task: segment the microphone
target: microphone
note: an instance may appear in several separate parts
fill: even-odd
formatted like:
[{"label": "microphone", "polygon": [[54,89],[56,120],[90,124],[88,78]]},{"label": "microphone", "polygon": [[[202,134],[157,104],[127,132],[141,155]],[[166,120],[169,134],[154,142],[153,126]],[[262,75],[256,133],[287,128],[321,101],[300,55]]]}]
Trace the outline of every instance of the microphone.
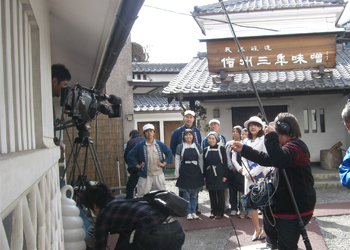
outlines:
[{"label": "microphone", "polygon": [[102,114],[109,115],[111,111],[111,110],[110,106],[109,106],[105,104],[100,104],[98,108],[98,109]]},{"label": "microphone", "polygon": [[122,101],[122,99],[121,98],[114,95],[110,95],[102,94],[97,97],[98,100],[109,100],[107,101],[113,105],[121,105]]},{"label": "microphone", "polygon": [[120,105],[122,103],[122,99],[121,98],[114,95],[110,95],[108,96],[107,94],[107,99],[111,104],[116,105]]}]

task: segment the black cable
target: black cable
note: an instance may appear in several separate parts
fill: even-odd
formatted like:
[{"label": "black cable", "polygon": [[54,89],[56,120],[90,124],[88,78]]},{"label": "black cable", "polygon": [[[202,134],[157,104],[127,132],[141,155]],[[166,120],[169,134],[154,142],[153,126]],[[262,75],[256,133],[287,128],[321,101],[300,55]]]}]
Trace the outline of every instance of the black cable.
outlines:
[{"label": "black cable", "polygon": [[229,218],[230,221],[236,236],[238,244],[239,249],[241,249],[241,247],[237,233],[236,229],[230,217]]}]

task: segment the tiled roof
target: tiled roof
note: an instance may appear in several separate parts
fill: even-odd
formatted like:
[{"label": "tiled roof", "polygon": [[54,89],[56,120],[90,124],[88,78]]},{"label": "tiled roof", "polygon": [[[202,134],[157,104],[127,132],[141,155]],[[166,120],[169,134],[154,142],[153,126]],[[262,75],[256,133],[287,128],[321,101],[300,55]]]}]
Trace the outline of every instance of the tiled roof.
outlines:
[{"label": "tiled roof", "polygon": [[[343,45],[337,45],[336,64],[336,69],[325,69],[325,71],[332,71],[332,77],[313,78],[312,73],[318,71],[314,70],[307,70],[269,71],[252,72],[252,77],[258,91],[262,93],[292,92],[303,91],[338,89],[350,88],[350,49],[343,49]],[[220,83],[214,83],[208,71],[208,62],[206,58],[194,58],[188,64],[163,90],[162,93],[169,96],[179,93],[189,94],[193,96],[206,94],[211,95],[216,93],[225,94],[245,94],[253,93],[253,89],[249,80],[247,72],[233,73],[233,81],[228,81]]]},{"label": "tiled roof", "polygon": [[177,73],[181,71],[186,65],[186,63],[153,63],[143,62],[140,62],[136,63],[132,63],[132,67],[133,73]]},{"label": "tiled roof", "polygon": [[[144,95],[134,95],[133,99],[134,107],[134,111],[173,111],[182,110],[181,105],[180,107],[179,102],[174,99],[172,100],[170,104],[168,104],[168,99],[167,97],[163,97],[158,93],[154,94]],[[185,101],[181,103],[185,106],[189,105],[189,102]]]},{"label": "tiled roof", "polygon": [[[318,7],[335,5],[344,4],[344,0],[282,0],[271,0],[273,1],[267,0],[230,0],[224,2],[228,13],[231,12],[238,12],[258,10],[279,9],[293,8],[314,7]],[[194,6],[194,15],[203,14],[210,14],[223,13],[220,2],[208,5],[200,6]]]}]

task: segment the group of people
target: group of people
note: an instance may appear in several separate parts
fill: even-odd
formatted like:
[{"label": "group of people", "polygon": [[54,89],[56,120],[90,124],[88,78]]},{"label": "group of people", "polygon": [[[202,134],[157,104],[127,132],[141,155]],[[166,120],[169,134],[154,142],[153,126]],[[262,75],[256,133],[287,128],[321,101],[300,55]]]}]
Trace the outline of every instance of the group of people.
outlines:
[{"label": "group of people", "polygon": [[[184,125],[175,130],[171,138],[170,149],[163,143],[154,139],[154,125],[146,124],[143,128],[145,140],[137,144],[125,155],[130,170],[135,168],[139,177],[136,196],[141,196],[153,189],[165,189],[164,173],[166,164],[172,162],[172,155],[175,155],[175,177],[177,177],[176,185],[179,189],[179,195],[189,202],[187,213],[187,220],[199,219],[198,202],[198,195],[205,185],[209,195],[211,210],[210,218],[217,220],[223,218],[225,213],[242,218],[251,218],[255,230],[252,237],[253,241],[266,239],[268,245],[273,248],[286,249],[296,249],[299,236],[299,229],[296,230],[294,235],[288,232],[299,227],[296,213],[293,208],[292,200],[286,190],[287,181],[280,176],[280,169],[285,169],[305,226],[312,216],[316,200],[316,194],[313,186],[314,182],[310,165],[310,155],[307,147],[301,139],[300,127],[295,116],[289,113],[280,113],[272,124],[268,126],[257,116],[252,117],[244,123],[244,128],[238,125],[232,128],[232,140],[226,142],[226,138],[219,133],[220,121],[216,119],[210,120],[209,125],[210,131],[204,139],[202,146],[200,131],[194,126],[195,114],[191,109],[184,112]],[[248,211],[242,208],[240,197],[249,193],[252,185],[266,176],[269,172],[273,173],[276,190],[275,197],[276,202],[269,211],[263,211],[263,227],[259,226],[259,210]]]},{"label": "group of people", "polygon": [[[184,125],[174,131],[169,148],[162,142],[154,138],[155,128],[151,123],[143,126],[143,137],[136,129],[130,132],[130,140],[127,145],[124,156],[130,175],[128,182],[126,199],[134,198],[134,186],[138,186],[136,196],[140,197],[152,190],[166,189],[164,173],[166,164],[172,162],[172,155],[175,156],[175,175],[178,179],[176,185],[179,189],[179,195],[189,201],[187,212],[187,220],[198,219],[198,194],[205,184],[209,193],[211,212],[210,218],[221,219],[230,205],[229,215],[237,215],[241,218],[251,218],[255,229],[252,240],[266,239],[267,245],[272,249],[297,249],[297,244],[300,237],[300,222],[293,205],[297,206],[304,226],[309,222],[313,214],[316,201],[316,194],[310,164],[310,154],[307,146],[301,139],[301,132],[296,117],[289,113],[280,113],[270,125],[266,125],[259,117],[253,116],[244,123],[244,128],[238,125],[232,128],[232,140],[226,142],[226,138],[219,133],[220,121],[215,118],[209,122],[210,131],[202,142],[200,131],[194,125],[195,113],[188,109],[184,114]],[[92,210],[97,217],[95,228],[96,249],[106,249],[108,233],[119,233],[119,238],[115,249],[180,249],[185,240],[185,234],[177,218],[168,215],[147,203],[130,201],[118,202],[106,185],[100,183],[94,186],[88,186],[84,196],[86,206]],[[258,210],[250,211],[250,216],[241,206],[239,196],[248,194],[251,186],[272,171],[274,187],[274,204],[268,209],[263,209],[263,228],[259,227]],[[71,77],[64,65],[52,65],[52,97],[59,97],[61,89],[66,86]],[[350,148],[339,168],[341,182],[345,187],[350,188]],[[348,102],[341,113],[344,124],[350,133],[350,103]],[[288,191],[289,184],[291,188],[294,200]]]}]

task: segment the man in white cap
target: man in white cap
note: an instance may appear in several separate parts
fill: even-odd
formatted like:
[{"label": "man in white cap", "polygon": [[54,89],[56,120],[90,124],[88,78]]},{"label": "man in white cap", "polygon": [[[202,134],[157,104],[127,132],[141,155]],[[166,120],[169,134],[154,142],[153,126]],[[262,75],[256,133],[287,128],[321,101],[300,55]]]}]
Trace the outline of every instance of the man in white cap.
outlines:
[{"label": "man in white cap", "polygon": [[165,181],[165,167],[167,163],[172,163],[173,160],[171,150],[162,142],[154,139],[155,129],[152,124],[147,124],[143,126],[143,131],[145,140],[136,144],[134,148],[130,151],[127,157],[129,167],[135,167],[139,169],[138,174],[141,178],[139,178],[137,186],[137,192],[136,196],[140,197],[152,190],[166,190]]},{"label": "man in white cap", "polygon": [[[220,139],[220,142],[217,144],[225,147],[226,143],[226,138],[222,135],[219,133],[220,125],[220,121],[217,119],[213,119],[209,121],[209,127],[211,132],[215,132],[219,135]],[[205,137],[203,141],[203,150],[208,146],[209,146],[207,139],[207,137]]]},{"label": "man in white cap", "polygon": [[197,142],[200,146],[201,144],[201,140],[202,140],[200,132],[198,128],[197,128],[193,125],[195,118],[195,112],[191,110],[186,110],[184,113],[184,125],[176,129],[173,133],[171,137],[170,146],[172,153],[175,156],[177,146],[182,143],[183,134],[186,129],[190,129],[194,132],[195,138],[195,142]]}]

